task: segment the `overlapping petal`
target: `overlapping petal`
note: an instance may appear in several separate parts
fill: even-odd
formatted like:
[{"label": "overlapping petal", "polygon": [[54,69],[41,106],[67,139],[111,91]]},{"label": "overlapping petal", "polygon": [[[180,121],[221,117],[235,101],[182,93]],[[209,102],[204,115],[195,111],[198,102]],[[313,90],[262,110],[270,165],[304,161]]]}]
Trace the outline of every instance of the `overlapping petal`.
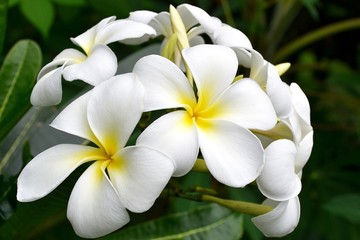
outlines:
[{"label": "overlapping petal", "polygon": [[145,111],[155,110],[169,108],[175,108],[187,106],[194,107],[196,103],[196,100],[192,89],[188,80],[179,68],[173,63],[165,58],[155,55],[152,55],[141,58],[134,66],[133,72],[141,82],[146,90],[144,99]]},{"label": "overlapping petal", "polygon": [[292,111],[291,96],[288,85],[282,81],[274,65],[264,60],[260,53],[253,49],[248,49],[251,53],[251,61],[250,78],[254,79],[260,85],[270,98],[273,104],[275,110],[279,118],[285,118],[289,116]]},{"label": "overlapping petal", "polygon": [[166,185],[170,178],[174,170],[174,166],[171,160],[167,156],[160,152],[144,146],[132,146],[123,149],[114,156],[107,169],[112,182],[126,208],[133,212],[143,212],[147,210],[151,207]]},{"label": "overlapping petal", "polygon": [[224,24],[219,28],[217,28],[214,32],[213,36],[214,44],[226,46],[231,47],[239,47],[243,48],[252,49],[252,46],[250,41],[246,35],[239,30],[228,25]]},{"label": "overlapping petal", "polygon": [[190,69],[192,74],[193,74],[195,83],[198,90],[199,103],[202,109],[209,107],[216,98],[231,84],[235,77],[238,65],[237,58],[233,50],[227,47],[214,45],[200,45],[189,48],[183,50],[183,56]]},{"label": "overlapping petal", "polygon": [[88,104],[87,111],[87,116],[90,127],[101,144],[105,149],[106,153],[113,155],[119,150],[124,147],[134,129],[141,117],[143,110],[143,89],[141,83],[135,79],[134,74],[128,74],[118,75],[108,80],[97,86],[92,90],[91,97]]},{"label": "overlapping petal", "polygon": [[259,175],[263,167],[265,154],[259,139],[248,130],[234,123],[220,120],[211,120],[197,119],[197,125],[201,152],[208,168],[212,175],[219,181],[229,186],[236,187],[243,187],[256,179]]},{"label": "overlapping petal", "polygon": [[292,232],[297,225],[299,221],[300,215],[300,203],[297,196],[287,201],[281,202],[276,202],[268,199],[264,201],[263,205],[268,205],[274,207],[273,210],[265,214],[252,218],[252,221],[263,234],[268,237],[281,237],[286,235]]},{"label": "overlapping petal", "polygon": [[65,64],[72,64],[76,62],[80,62],[86,59],[86,57],[87,56],[75,49],[70,48],[64,50],[57,55],[52,61],[44,66],[40,71],[38,75],[38,80],[39,80],[47,73],[56,68]]},{"label": "overlapping petal", "polygon": [[93,160],[104,159],[104,155],[99,149],[87,146],[68,144],[61,144],[48,149],[38,155],[28,163],[22,171],[18,179],[18,185],[17,200],[24,202],[33,201],[43,197],[48,194],[53,190],[69,175],[79,166],[84,163]]},{"label": "overlapping petal", "polygon": [[195,125],[186,111],[175,111],[162,116],[145,129],[143,133],[137,138],[137,145],[142,145],[157,149],[171,157],[174,161],[175,167],[174,176],[180,176],[184,175],[190,171],[196,161],[199,150],[199,146],[197,132]]},{"label": "overlapping petal", "polygon": [[295,172],[298,173],[301,171],[307,162],[311,154],[311,153],[313,146],[313,131],[310,131],[300,142],[297,147],[297,151],[295,165]]},{"label": "overlapping petal", "polygon": [[154,29],[148,25],[143,23],[124,19],[114,21],[106,25],[107,26],[100,30],[96,36],[95,41],[96,43],[107,44],[118,41],[129,44],[139,44],[147,40],[151,37],[157,35]]},{"label": "overlapping petal", "polygon": [[72,64],[65,67],[63,71],[63,78],[69,81],[79,79],[85,82],[94,86],[111,77],[114,76],[117,70],[117,60],[116,56],[112,50],[108,46],[104,45],[95,45],[91,50],[88,57],[83,61],[76,64]]},{"label": "overlapping petal", "polygon": [[265,197],[278,201],[283,201],[291,199],[298,195],[301,189],[301,182],[299,178],[295,172],[295,165],[296,147],[292,141],[283,139],[272,142],[265,150],[265,154],[266,158],[264,167],[260,175],[257,180],[257,184],[259,189]]},{"label": "overlapping petal", "polygon": [[170,19],[170,14],[167,12],[162,12],[153,17],[149,23],[149,25],[153,27],[159,35],[160,34],[161,34],[167,38],[169,38],[172,36],[173,32]]},{"label": "overlapping petal", "polygon": [[288,85],[281,80],[275,67],[275,66],[269,63],[267,66],[267,79],[266,90],[267,94],[271,100],[278,117],[281,118],[285,118],[287,117],[293,112],[293,108],[291,102],[291,96]]},{"label": "overlapping petal", "polygon": [[54,119],[50,125],[51,126],[57,129],[80,137],[91,141],[101,147],[101,144],[96,137],[90,127],[87,116],[87,110],[88,102],[90,98],[92,91],[89,91],[72,102]]},{"label": "overlapping petal", "polygon": [[221,94],[219,98],[207,109],[201,112],[201,116],[210,119],[220,119],[234,122],[246,128],[267,130],[275,126],[277,119],[276,115],[271,102],[268,97],[255,82],[250,79],[242,79],[233,84]]},{"label": "overlapping petal", "polygon": [[67,216],[71,223],[76,233],[81,237],[92,238],[100,237],[116,230],[123,226],[129,222],[129,216],[125,208],[121,202],[116,192],[111,183],[106,176],[104,168],[107,162],[102,161],[98,161],[89,166],[88,168],[80,177],[74,187],[69,200],[67,212]]},{"label": "overlapping petal", "polygon": [[152,11],[144,10],[139,10],[137,11],[130,12],[128,19],[139,22],[147,24],[158,14]]},{"label": "overlapping petal", "polygon": [[98,32],[111,22],[113,22],[114,21],[116,17],[115,16],[111,16],[102,20],[97,24],[85,32],[74,38],[71,38],[71,41],[75,44],[81,47],[85,52],[88,55],[95,43],[95,39]]},{"label": "overlapping petal", "polygon": [[177,10],[181,16],[185,26],[188,29],[193,26],[197,24],[200,24],[205,30],[208,34],[211,34],[222,25],[221,21],[218,19],[214,17],[212,17],[202,9],[198,7],[188,4],[182,4],[177,7]]}]

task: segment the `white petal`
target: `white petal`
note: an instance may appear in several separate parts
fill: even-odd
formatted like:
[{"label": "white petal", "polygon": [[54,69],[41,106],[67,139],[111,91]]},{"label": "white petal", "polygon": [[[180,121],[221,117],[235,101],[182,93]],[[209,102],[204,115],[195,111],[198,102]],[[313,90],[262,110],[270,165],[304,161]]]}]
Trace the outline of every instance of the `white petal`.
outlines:
[{"label": "white petal", "polygon": [[[205,42],[204,40],[200,35],[204,33],[204,29],[200,26],[196,26],[198,27],[194,27],[190,29],[187,33],[190,45],[190,46],[194,46],[200,44],[204,44]],[[197,44],[191,44],[191,42],[193,38],[199,38],[203,40]]]},{"label": "white petal", "polygon": [[292,100],[295,110],[299,115],[306,123],[310,125],[310,107],[309,102],[306,96],[299,86],[299,85],[295,83],[291,83],[290,88],[292,95]]},{"label": "white petal", "polygon": [[221,22],[219,19],[212,17],[202,9],[198,7],[190,5],[191,4],[182,4],[177,7],[177,9],[187,29],[197,24],[198,23],[205,29],[208,34],[212,34],[217,28],[221,27]]},{"label": "white petal", "polygon": [[250,51],[251,55],[251,59],[250,78],[256,80],[260,85],[261,86],[266,86],[266,78],[267,76],[265,72],[262,73],[264,74],[259,75],[260,71],[263,70],[263,69],[268,62],[264,60],[261,54],[255,50],[253,49],[247,49]]},{"label": "white petal", "polygon": [[266,91],[273,104],[273,105],[278,117],[281,119],[288,117],[292,112],[293,111],[291,101],[291,93],[290,93],[288,85],[281,80],[275,68],[272,64],[268,64],[267,67],[268,72],[267,77]]},{"label": "white petal", "polygon": [[299,115],[296,111],[293,111],[293,112],[288,118],[283,120],[284,123],[288,125],[292,132],[293,136],[293,141],[298,145],[307,134],[313,130],[312,126],[308,123],[302,118]]},{"label": "white petal", "polygon": [[67,216],[71,223],[77,235],[87,238],[94,238],[103,236],[112,232],[120,228],[129,222],[129,216],[125,208],[121,202],[115,190],[107,178],[103,168],[104,161],[98,161],[94,163],[84,172],[76,183],[70,197],[67,212]]},{"label": "white petal", "polygon": [[300,217],[300,203],[298,197],[293,198],[288,201],[280,202],[275,202],[270,200],[266,200],[263,204],[273,206],[274,208],[273,210],[265,214],[252,218],[253,223],[255,224],[260,231],[262,231],[265,236],[270,237],[282,237],[292,232],[298,224]]},{"label": "white petal", "polygon": [[238,65],[237,58],[233,50],[227,47],[214,45],[197,45],[183,50],[183,56],[193,75],[198,91],[199,101],[202,108],[206,108],[218,97],[221,92],[231,84],[235,77]]},{"label": "white petal", "polygon": [[116,73],[117,69],[117,60],[116,56],[110,48],[104,45],[96,45],[89,54],[88,58],[87,58],[82,62],[65,67],[63,71],[63,75],[64,79],[70,81],[78,79],[82,80],[87,83],[95,86],[96,85],[111,77]]},{"label": "white petal", "polygon": [[151,55],[142,58],[135,64],[133,72],[145,87],[145,98],[144,103],[145,107],[145,111],[148,111],[161,109],[182,107],[183,105],[195,106],[196,100],[190,84],[188,80],[179,68],[173,63],[165,58],[155,55]]},{"label": "white petal", "polygon": [[244,48],[251,49],[252,47],[250,40],[248,39],[246,35],[237,29],[225,24],[223,24],[220,28],[216,29],[213,36],[215,45],[216,44],[231,47],[239,47]]},{"label": "white petal", "polygon": [[40,71],[38,75],[38,80],[44,76],[46,74],[56,68],[65,64],[73,64],[80,61],[84,61],[86,59],[86,55],[75,49],[66,49],[59,53],[53,60],[53,61],[44,66]]},{"label": "white petal", "polygon": [[170,16],[168,12],[161,12],[152,19],[149,23],[149,25],[153,27],[159,35],[160,34],[161,34],[167,38],[171,37],[173,33],[172,27],[171,25]]},{"label": "white petal", "polygon": [[112,161],[107,168],[111,180],[120,197],[126,208],[133,212],[143,212],[148,210],[154,203],[168,182],[173,172],[174,168],[172,161],[165,155],[155,150],[142,146],[134,146],[122,149],[119,153],[114,156]]},{"label": "white petal", "polygon": [[146,24],[139,22],[123,19],[121,20],[117,20],[110,23],[100,31],[97,35],[95,41],[98,44],[107,44],[118,41],[129,44],[138,44],[147,40],[152,36],[157,35],[154,29]]},{"label": "white petal", "polygon": [[234,122],[246,128],[260,129],[265,130],[270,129],[275,126],[277,119],[275,112],[269,98],[268,97],[255,82],[250,79],[243,79],[238,81],[224,91],[218,99],[213,103],[209,109],[201,113],[200,113],[202,117],[214,119],[220,119]]},{"label": "white petal", "polygon": [[139,11],[130,12],[128,19],[139,22],[147,24],[158,14],[156,13],[151,11],[145,10],[137,10]]},{"label": "white petal", "polygon": [[197,158],[199,148],[196,128],[191,119],[186,111],[175,111],[162,116],[145,129],[141,135],[137,138],[137,145],[144,145],[158,150],[168,155],[174,160],[175,166],[174,176],[182,176],[189,172],[193,166]]},{"label": "white petal", "polygon": [[278,201],[283,201],[291,199],[298,195],[301,189],[301,182],[299,178],[295,172],[295,161],[296,149],[294,144],[289,140],[282,139],[275,141],[268,146],[265,150],[265,164],[263,169],[260,175],[257,180],[257,184],[259,189],[265,197]]},{"label": "white petal", "polygon": [[86,57],[86,55],[79,51],[75,49],[69,48],[70,49],[65,49],[56,56],[53,61],[63,61],[65,62],[71,60],[80,61],[85,59]]},{"label": "white petal", "polygon": [[[194,46],[202,44],[206,43],[205,42],[205,40],[200,36],[196,36],[192,37],[190,40],[189,38],[189,42],[190,46]],[[183,69],[185,69],[184,67]]]},{"label": "white petal", "polygon": [[251,66],[251,55],[246,49],[237,47],[232,47],[232,48],[236,54],[236,57],[237,55],[239,65],[243,66],[247,68],[250,68]]},{"label": "white petal", "polygon": [[256,179],[259,175],[262,169],[264,162],[264,151],[258,138],[249,131],[240,126],[230,122],[218,120],[207,120],[197,119],[198,132],[199,136],[200,149],[208,169],[215,178],[222,183],[232,187],[243,187]]},{"label": "white petal", "polygon": [[33,201],[43,197],[49,193],[54,189],[70,175],[77,167],[86,162],[98,159],[103,159],[104,157],[100,149],[87,146],[67,144],[61,144],[48,149],[38,155],[28,163],[22,171],[18,179],[18,185],[17,200],[24,202]]},{"label": "white petal", "polygon": [[143,112],[143,88],[139,81],[135,79],[133,74],[125,74],[116,76],[95,87],[92,92],[88,105],[87,112],[87,117],[91,128],[97,138],[108,154],[113,155],[125,145],[138,122]]},{"label": "white petal", "polygon": [[71,41],[82,48],[86,53],[87,54],[92,51],[93,46],[97,44],[95,41],[96,36],[98,32],[106,26],[106,25],[115,20],[116,17],[112,16],[102,20],[97,24],[80,35],[74,38],[71,38]]},{"label": "white petal", "polygon": [[50,126],[62,131],[72,134],[91,141],[99,146],[100,144],[91,129],[87,117],[87,108],[89,99],[92,91],[89,91],[72,102],[62,111],[60,113],[52,122]]},{"label": "white petal", "polygon": [[62,66],[47,73],[40,78],[35,85],[32,91],[30,99],[32,105],[42,107],[47,106],[56,105],[60,103],[62,98],[62,89],[61,80]]},{"label": "white petal", "polygon": [[310,131],[302,140],[298,145],[297,147],[297,151],[295,165],[295,172],[298,173],[301,171],[307,162],[311,154],[312,149],[313,145],[313,131]]}]

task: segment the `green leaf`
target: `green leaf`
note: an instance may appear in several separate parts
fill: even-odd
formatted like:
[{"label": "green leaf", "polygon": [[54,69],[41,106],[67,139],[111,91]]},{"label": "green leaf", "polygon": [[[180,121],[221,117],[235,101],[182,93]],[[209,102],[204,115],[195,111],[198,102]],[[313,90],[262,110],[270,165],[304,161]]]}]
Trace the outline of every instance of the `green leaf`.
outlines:
[{"label": "green leaf", "polygon": [[7,15],[7,0],[0,0],[0,55],[1,55],[3,47],[5,36],[6,29]]},{"label": "green leaf", "polygon": [[11,216],[16,206],[16,184],[18,175],[22,166],[31,159],[31,155],[28,143],[24,145],[24,143],[29,137],[30,132],[33,132],[35,129],[33,125],[36,121],[38,114],[38,109],[31,109],[23,118],[12,130],[0,144],[0,221],[5,220]]},{"label": "green leaf", "polygon": [[204,205],[194,209],[169,215],[152,221],[130,227],[101,238],[105,240],[112,239],[127,239],[138,240],[142,239],[163,240],[170,240],[179,239],[194,240],[199,239],[216,240],[225,238],[228,240],[236,240],[240,239],[243,233],[243,215],[238,214],[216,204],[212,204],[208,205]]},{"label": "green leaf", "polygon": [[41,65],[41,51],[38,45],[34,41],[28,40],[21,40],[14,45],[8,53],[0,70],[0,141],[4,138],[31,106],[29,98],[30,98],[31,91],[36,79],[36,77]]},{"label": "green leaf", "polygon": [[38,29],[44,38],[46,38],[53,23],[54,17],[54,8],[50,0],[21,0],[20,3],[20,8],[22,12],[22,13],[30,22],[34,27]]},{"label": "green leaf", "polygon": [[18,3],[19,5],[19,1],[21,0],[8,0],[8,4],[9,8],[16,6]]},{"label": "green leaf", "polygon": [[53,231],[56,228],[64,224],[68,226],[66,230],[56,236],[53,236],[52,239],[75,239],[76,235],[69,225],[70,225],[66,218],[66,211],[67,203],[70,193],[75,182],[78,178],[80,173],[85,169],[82,166],[73,173],[58,187],[51,193],[42,199],[33,202],[23,203],[19,203],[15,212],[10,218],[10,219],[0,226],[0,239],[4,240],[19,239],[44,239],[43,235]]},{"label": "green leaf", "polygon": [[323,205],[323,209],[330,213],[340,217],[342,217],[348,220],[353,223],[360,224],[360,194],[348,194],[344,195],[336,196],[329,201]]}]

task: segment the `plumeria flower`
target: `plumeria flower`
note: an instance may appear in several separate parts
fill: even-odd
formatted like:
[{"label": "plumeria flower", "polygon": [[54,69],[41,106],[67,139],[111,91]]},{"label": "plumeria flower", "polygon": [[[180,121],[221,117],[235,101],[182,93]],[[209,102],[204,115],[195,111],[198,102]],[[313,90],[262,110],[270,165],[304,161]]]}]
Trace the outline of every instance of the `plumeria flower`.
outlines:
[{"label": "plumeria flower", "polygon": [[[198,7],[188,4],[181,4],[176,9],[170,6],[170,12],[165,12],[157,13],[149,11],[137,11],[130,13],[129,19],[148,24],[156,30],[157,34],[165,37],[162,46],[162,50],[168,45],[172,45],[177,46],[172,41],[181,41],[181,38],[186,38],[188,42],[189,46],[193,46],[205,43],[205,41],[201,35],[204,34],[208,35],[213,44],[222,45],[232,47],[236,47],[253,48],[248,38],[240,31],[220,21],[220,19],[211,16],[202,9]],[[174,52],[174,58],[168,58],[174,61],[178,65],[180,65],[181,56],[180,53],[181,49],[175,47],[172,52]],[[179,14],[179,18],[172,18],[175,13]],[[182,24],[184,29],[183,28],[184,33],[179,33]],[[174,38],[175,34],[178,36]]]},{"label": "plumeria flower", "polygon": [[272,142],[265,150],[265,163],[260,175],[256,181],[258,187],[262,194],[268,198],[277,201],[285,201],[293,198],[299,194],[301,190],[301,181],[298,175],[296,174],[295,169],[296,154],[297,152],[295,145],[292,141],[286,139],[283,139]]},{"label": "plumeria flower", "polygon": [[296,146],[297,150],[295,165],[295,172],[300,173],[308,160],[311,154],[312,149],[313,145],[313,129],[311,125],[310,114],[310,107],[309,102],[306,96],[299,86],[299,85],[295,83],[291,83],[289,88],[291,93],[291,101],[294,109],[294,113],[287,119],[283,120],[291,130],[293,136],[293,140]]},{"label": "plumeria flower", "polygon": [[[288,88],[291,93],[291,105],[293,109],[292,113],[289,117],[281,119],[273,129],[261,133],[270,136],[270,138],[259,138],[263,141],[263,146],[267,146],[265,150],[266,159],[264,167],[261,173],[257,179],[257,185],[262,194],[268,198],[277,201],[285,201],[299,194],[301,187],[301,183],[300,179],[302,174],[302,170],[310,156],[313,144],[313,130],[310,121],[310,108],[309,103],[304,93],[296,83],[292,83]],[[280,140],[275,139],[285,138]],[[271,139],[272,136],[275,140]]]},{"label": "plumeria flower", "polygon": [[291,140],[294,144],[296,149],[295,162],[295,172],[299,175],[301,175],[302,170],[309,158],[310,157],[313,145],[313,129],[311,125],[310,116],[310,107],[309,102],[306,96],[299,86],[299,85],[295,83],[291,83],[291,85],[287,87],[291,95],[290,101],[292,109],[291,113],[288,117],[284,118],[280,118],[280,120],[274,128],[270,130],[264,131],[258,131],[256,132],[269,137],[270,138],[265,138],[261,137],[264,146],[268,145],[271,142],[275,139],[283,138]]},{"label": "plumeria flower", "polygon": [[[192,86],[181,70],[172,62],[160,56],[153,55],[142,58],[138,61],[133,70],[145,87],[145,111],[149,111],[161,109],[173,109],[175,110],[160,117],[144,130],[137,140],[137,144],[159,149],[173,158],[175,162],[175,169],[174,176],[180,176],[185,174],[192,168],[200,150],[207,166],[212,175],[219,181],[230,186],[241,187],[255,180],[260,173],[264,163],[264,151],[259,140],[249,129],[270,129],[276,124],[276,115],[269,99],[256,82],[250,79],[243,79],[232,84],[238,68],[238,62],[235,53],[229,47],[214,45],[200,45],[185,49],[182,53],[185,61],[188,65],[194,78],[195,86]],[[198,90],[194,93],[193,87]]]},{"label": "plumeria flower", "polygon": [[268,199],[263,202],[264,205],[272,206],[274,209],[268,213],[252,218],[252,221],[263,234],[268,237],[282,237],[290,233],[295,229],[298,224],[300,217],[300,203],[297,196],[289,200],[280,202]]},{"label": "plumeria flower", "polygon": [[18,185],[17,200],[24,202],[33,201],[43,197],[51,192],[80,165],[93,161],[77,181],[73,189],[68,203],[67,216],[78,236],[93,238],[105,235],[125,225],[130,220],[126,209],[135,212],[144,212],[150,208],[167,183],[173,172],[174,167],[172,161],[162,153],[145,146],[125,146],[132,132],[140,119],[143,109],[143,90],[141,85],[131,73],[114,77],[100,84],[73,102],[58,115],[51,124],[51,126],[68,133],[90,140],[97,147],[71,144],[60,144],[46,150],[35,157],[23,170],[18,179]]},{"label": "plumeria flower", "polygon": [[35,106],[44,106],[55,105],[61,102],[62,97],[61,76],[68,81],[79,79],[89,84],[94,86],[115,75],[117,68],[117,60],[116,56],[107,44],[118,41],[126,43],[138,43],[144,41],[156,33],[153,29],[145,24],[128,20],[115,20],[115,17],[109,17],[101,21],[96,25],[82,34],[74,38],[71,38],[72,42],[81,48],[83,52],[71,48],[64,50],[53,59],[53,61],[44,66],[38,75],[37,83],[33,89],[31,96],[31,103]]}]

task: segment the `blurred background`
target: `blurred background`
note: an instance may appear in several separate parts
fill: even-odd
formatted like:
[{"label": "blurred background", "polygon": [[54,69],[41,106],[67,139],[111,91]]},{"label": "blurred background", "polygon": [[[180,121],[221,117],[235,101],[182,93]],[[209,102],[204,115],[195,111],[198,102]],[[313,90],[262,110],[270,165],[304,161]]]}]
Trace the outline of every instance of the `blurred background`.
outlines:
[{"label": "blurred background", "polygon": [[[291,62],[291,68],[282,78],[286,83],[297,82],[308,97],[312,112],[311,118],[314,129],[314,145],[311,157],[303,171],[303,188],[300,194],[301,210],[301,218],[298,228],[283,239],[360,239],[360,5],[354,0],[212,0],[170,1],[175,6],[185,2],[201,7],[210,14],[239,29],[247,35],[255,48],[271,63]],[[12,46],[21,39],[32,39],[40,46],[42,58],[41,67],[49,62],[63,49],[73,47],[69,37],[75,37],[106,17],[114,15],[118,18],[126,18],[131,11],[145,9],[157,12],[168,11],[169,1],[155,0],[66,0],[9,0],[7,11],[3,10],[7,1],[0,0],[0,14],[7,15],[5,27],[2,52],[0,56],[1,63]],[[30,145],[25,136],[10,155],[17,151],[23,158],[17,164],[2,159],[9,156],[7,141],[15,142],[8,137],[2,140],[0,151],[0,198],[0,231],[7,231],[11,228],[24,233],[23,238],[44,239],[69,239],[76,238],[69,224],[61,214],[47,220],[35,220],[34,225],[23,225],[36,217],[29,212],[26,220],[10,218],[18,207],[15,199],[16,187],[16,177],[23,162],[31,158]],[[250,217],[246,217],[243,239],[263,239],[262,234],[249,224]],[[140,46],[126,46],[118,44],[112,46],[118,53],[119,60],[138,50]],[[229,192],[233,198],[261,201],[252,191],[238,189],[239,193]],[[65,93],[70,97],[82,90],[84,85],[79,82],[65,85]],[[195,174],[180,180],[189,185],[199,178],[203,183],[208,178]],[[175,211],[188,208],[193,203],[177,200],[176,204],[170,207]],[[48,119],[58,108],[48,108],[39,118]],[[155,206],[150,212],[151,218],[156,217],[158,208]],[[25,133],[29,138],[35,134],[36,130],[32,130]],[[69,192],[62,191],[66,200]],[[37,226],[42,221],[42,227]],[[134,219],[141,218],[133,215]],[[12,136],[18,134],[13,131]]]}]

